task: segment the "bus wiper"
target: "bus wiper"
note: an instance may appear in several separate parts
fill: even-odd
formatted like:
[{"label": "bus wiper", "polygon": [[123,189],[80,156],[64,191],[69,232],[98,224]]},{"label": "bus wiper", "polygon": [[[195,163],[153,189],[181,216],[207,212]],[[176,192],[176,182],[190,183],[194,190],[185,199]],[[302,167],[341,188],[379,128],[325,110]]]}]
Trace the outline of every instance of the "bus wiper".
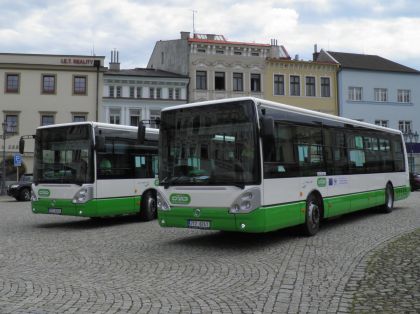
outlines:
[{"label": "bus wiper", "polygon": [[245,184],[243,183],[233,183],[232,185],[239,188],[243,190],[245,188]]}]

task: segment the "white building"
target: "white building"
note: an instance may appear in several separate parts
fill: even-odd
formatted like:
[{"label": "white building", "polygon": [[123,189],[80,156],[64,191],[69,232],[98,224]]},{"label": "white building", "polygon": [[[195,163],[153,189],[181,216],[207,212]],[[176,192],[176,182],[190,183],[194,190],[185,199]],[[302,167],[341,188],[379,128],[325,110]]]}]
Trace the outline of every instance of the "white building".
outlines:
[{"label": "white building", "polygon": [[166,107],[186,103],[187,99],[187,90],[189,80],[187,76],[177,74],[165,71],[145,68],[124,69],[120,70],[118,59],[118,52],[113,51],[111,57],[110,70],[104,74],[103,99],[103,110],[99,121],[116,124],[120,124],[137,126],[140,120],[152,121],[150,126],[157,127],[153,121],[160,117],[161,110]]},{"label": "white building", "polygon": [[[102,98],[104,63],[104,56],[65,55],[33,54],[0,53],[0,87],[0,112],[6,133],[6,145],[1,144],[1,149],[5,151],[7,158],[6,180],[14,180],[16,176],[16,170],[10,160],[18,151],[18,143],[21,136],[34,134],[37,127],[43,125],[88,120],[97,120],[100,114]],[[24,167],[20,169],[31,173],[33,168],[33,158],[34,140],[27,140],[23,160]]]}]

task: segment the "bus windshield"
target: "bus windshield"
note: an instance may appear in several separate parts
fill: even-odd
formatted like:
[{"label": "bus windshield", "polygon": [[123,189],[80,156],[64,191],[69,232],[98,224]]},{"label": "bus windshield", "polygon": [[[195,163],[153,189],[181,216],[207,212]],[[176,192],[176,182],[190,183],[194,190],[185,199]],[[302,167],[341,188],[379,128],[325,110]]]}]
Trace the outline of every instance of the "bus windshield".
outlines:
[{"label": "bus windshield", "polygon": [[92,129],[89,124],[78,125],[38,129],[36,135],[34,173],[34,183],[73,183],[78,184],[93,183],[93,172]]},{"label": "bus windshield", "polygon": [[166,187],[172,185],[233,185],[241,187],[245,185],[256,184],[260,183],[260,171],[258,165],[259,155],[255,107],[252,100],[246,100],[178,109],[162,112],[160,135],[160,165],[159,178],[160,184]]}]

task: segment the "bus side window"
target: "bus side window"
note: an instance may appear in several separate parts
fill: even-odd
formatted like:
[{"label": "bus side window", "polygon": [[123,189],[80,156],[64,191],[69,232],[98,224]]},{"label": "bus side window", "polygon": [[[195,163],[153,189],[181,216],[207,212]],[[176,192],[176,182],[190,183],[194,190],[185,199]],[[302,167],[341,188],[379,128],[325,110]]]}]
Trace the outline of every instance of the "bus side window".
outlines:
[{"label": "bus side window", "polygon": [[138,178],[145,178],[149,177],[148,174],[148,172],[146,160],[146,156],[142,155],[141,156],[137,155],[135,157],[135,177]]}]

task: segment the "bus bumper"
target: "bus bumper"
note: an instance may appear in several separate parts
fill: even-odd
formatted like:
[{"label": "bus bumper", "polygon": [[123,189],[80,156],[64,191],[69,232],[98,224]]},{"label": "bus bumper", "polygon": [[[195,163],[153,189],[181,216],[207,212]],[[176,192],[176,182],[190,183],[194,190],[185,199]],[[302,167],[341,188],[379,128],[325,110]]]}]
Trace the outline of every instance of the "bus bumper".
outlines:
[{"label": "bus bumper", "polygon": [[92,200],[82,204],[75,204],[69,199],[39,199],[36,201],[32,201],[32,212],[35,214],[51,214],[69,216],[92,217],[97,216],[97,204],[96,200]]}]

